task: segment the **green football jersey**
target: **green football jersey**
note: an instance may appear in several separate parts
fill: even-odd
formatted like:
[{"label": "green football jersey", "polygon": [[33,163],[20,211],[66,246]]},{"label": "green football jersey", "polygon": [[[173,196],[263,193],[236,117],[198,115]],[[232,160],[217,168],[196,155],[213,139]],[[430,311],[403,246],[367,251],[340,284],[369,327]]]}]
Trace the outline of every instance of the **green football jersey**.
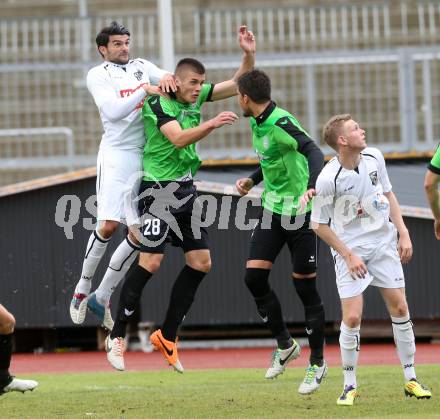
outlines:
[{"label": "green football jersey", "polygon": [[[310,175],[306,148],[317,152],[314,162],[318,164],[318,173],[313,175],[317,176],[323,165],[323,157],[322,153],[294,116],[271,102],[262,114],[256,118],[250,117],[250,123],[253,135],[253,146],[259,158],[264,180],[264,191],[262,195],[262,204],[264,208],[274,213],[291,216],[296,215],[300,208],[299,198],[310,188],[315,186],[308,183]],[[304,211],[311,211],[311,202]]]},{"label": "green football jersey", "polygon": [[429,164],[428,168],[433,172],[437,174],[440,174],[440,146],[438,146],[436,151]]},{"label": "green football jersey", "polygon": [[179,149],[161,133],[160,127],[166,123],[175,120],[179,123],[182,129],[197,127],[200,123],[201,116],[200,111],[201,107],[206,101],[210,102],[214,84],[204,84],[196,103],[182,103],[173,98],[168,98],[156,95],[149,97],[145,102],[142,111],[146,141],[143,154],[144,181],[161,181],[180,180],[188,176],[194,176],[201,164],[201,160],[196,150],[196,144],[191,144]]}]

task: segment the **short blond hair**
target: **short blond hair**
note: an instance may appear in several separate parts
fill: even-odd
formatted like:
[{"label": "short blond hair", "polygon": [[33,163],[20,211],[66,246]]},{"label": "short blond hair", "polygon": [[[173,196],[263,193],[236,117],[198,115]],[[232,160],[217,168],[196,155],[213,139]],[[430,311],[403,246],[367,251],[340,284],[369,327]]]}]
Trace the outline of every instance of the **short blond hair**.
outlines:
[{"label": "short blond hair", "polygon": [[339,136],[341,132],[341,129],[344,123],[352,119],[352,116],[349,114],[338,114],[331,117],[329,121],[324,125],[323,132],[323,139],[329,146],[338,151],[337,146],[337,141]]}]

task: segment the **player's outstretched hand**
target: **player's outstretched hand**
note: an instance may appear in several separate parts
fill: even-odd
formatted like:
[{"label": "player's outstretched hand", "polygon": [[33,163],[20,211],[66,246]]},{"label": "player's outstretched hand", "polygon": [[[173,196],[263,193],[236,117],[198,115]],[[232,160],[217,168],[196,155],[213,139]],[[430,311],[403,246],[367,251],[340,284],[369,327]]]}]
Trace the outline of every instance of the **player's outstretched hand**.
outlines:
[{"label": "player's outstretched hand", "polygon": [[252,31],[248,31],[247,27],[245,25],[241,26],[240,26],[238,35],[239,37],[239,44],[242,50],[246,53],[255,53],[256,49],[256,44],[255,37]]},{"label": "player's outstretched hand", "polygon": [[250,190],[254,185],[253,179],[249,178],[241,178],[236,181],[236,188],[238,192],[241,196],[247,195]]},{"label": "player's outstretched hand", "polygon": [[398,252],[402,263],[408,263],[412,257],[413,251],[413,249],[409,234],[410,233],[403,233],[405,234],[400,234],[398,244]]},{"label": "player's outstretched hand", "polygon": [[158,84],[158,87],[164,92],[168,92],[166,93],[172,92],[176,92],[177,88],[174,75],[169,73],[166,73],[161,79]]},{"label": "player's outstretched hand", "polygon": [[348,268],[349,272],[353,279],[362,278],[364,278],[368,271],[366,266],[362,259],[353,253],[348,253],[348,255],[344,258]]},{"label": "player's outstretched hand", "polygon": [[233,112],[228,111],[224,111],[217,115],[215,118],[211,119],[214,128],[218,128],[223,126],[224,125],[231,125],[238,120],[238,116]]},{"label": "player's outstretched hand", "polygon": [[316,194],[316,190],[312,188],[310,189],[309,189],[301,196],[299,201],[300,205],[300,211],[298,212],[302,213],[305,209],[307,205]]}]

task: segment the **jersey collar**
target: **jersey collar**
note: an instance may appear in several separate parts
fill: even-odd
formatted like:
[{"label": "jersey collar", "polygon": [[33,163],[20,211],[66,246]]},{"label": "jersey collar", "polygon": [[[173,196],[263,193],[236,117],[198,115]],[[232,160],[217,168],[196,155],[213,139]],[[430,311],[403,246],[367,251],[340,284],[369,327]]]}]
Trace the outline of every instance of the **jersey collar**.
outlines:
[{"label": "jersey collar", "polygon": [[[363,157],[362,153],[360,153],[360,158],[357,166],[350,170],[354,170],[357,173],[359,174],[359,167],[361,163],[361,161]],[[351,169],[346,169],[341,163],[339,157],[339,155],[336,156],[336,157],[341,169],[349,170]]]},{"label": "jersey collar", "polygon": [[126,71],[126,68],[128,64],[129,63],[125,64],[119,64],[108,61],[103,62],[107,65],[111,65],[122,69],[125,71]]},{"label": "jersey collar", "polygon": [[270,115],[272,113],[276,106],[276,104],[274,101],[270,101],[270,102],[262,113],[256,117],[255,118],[257,125],[261,125]]}]

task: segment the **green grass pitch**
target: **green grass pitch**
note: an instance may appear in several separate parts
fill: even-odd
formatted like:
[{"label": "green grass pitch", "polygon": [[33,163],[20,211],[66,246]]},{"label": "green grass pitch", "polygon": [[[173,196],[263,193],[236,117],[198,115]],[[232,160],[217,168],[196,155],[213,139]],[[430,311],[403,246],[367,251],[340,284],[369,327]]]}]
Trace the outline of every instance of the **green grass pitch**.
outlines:
[{"label": "green grass pitch", "polygon": [[317,393],[309,396],[301,396],[296,392],[305,370],[291,367],[281,376],[273,381],[264,379],[264,369],[190,370],[181,375],[168,370],[163,371],[56,374],[19,375],[23,378],[36,378],[40,384],[34,392],[23,394],[19,393],[7,394],[0,397],[0,417],[4,419],[67,418],[267,418],[417,418],[440,417],[440,365],[418,365],[418,378],[434,392],[431,400],[418,400],[404,397],[402,372],[399,366],[361,366],[358,370],[358,384],[360,396],[353,407],[336,407],[336,400],[342,388],[342,373],[340,368],[333,367]]}]

